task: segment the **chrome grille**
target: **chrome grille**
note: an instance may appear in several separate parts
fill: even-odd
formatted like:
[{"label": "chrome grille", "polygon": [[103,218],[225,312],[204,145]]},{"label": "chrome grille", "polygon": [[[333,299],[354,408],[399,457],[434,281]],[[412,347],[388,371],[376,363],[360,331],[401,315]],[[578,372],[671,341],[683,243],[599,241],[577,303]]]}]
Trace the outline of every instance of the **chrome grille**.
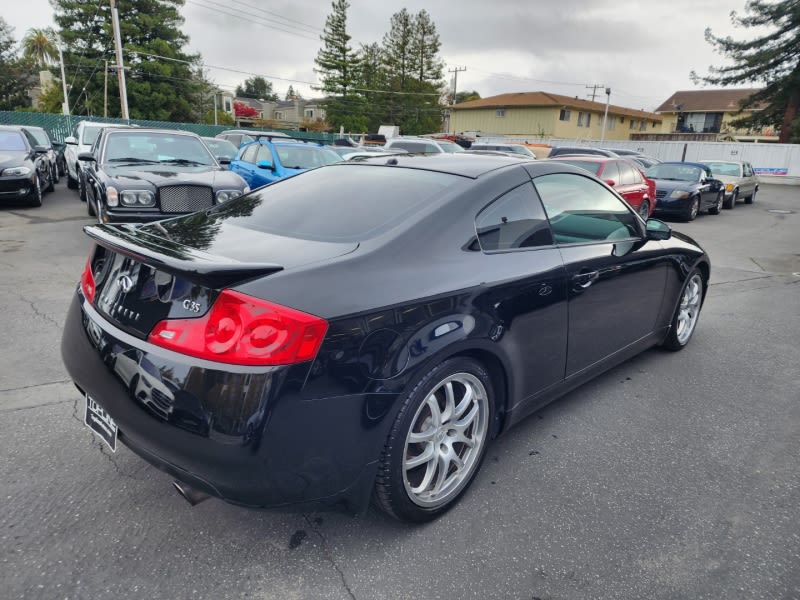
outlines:
[{"label": "chrome grille", "polygon": [[159,198],[162,211],[168,213],[185,213],[192,212],[209,208],[213,205],[213,194],[211,188],[203,186],[178,185],[180,186],[173,186],[163,187],[159,189]]},{"label": "chrome grille", "polygon": [[657,199],[661,199],[665,197],[666,195],[666,191],[664,190],[657,190],[656,193],[656,197]]}]

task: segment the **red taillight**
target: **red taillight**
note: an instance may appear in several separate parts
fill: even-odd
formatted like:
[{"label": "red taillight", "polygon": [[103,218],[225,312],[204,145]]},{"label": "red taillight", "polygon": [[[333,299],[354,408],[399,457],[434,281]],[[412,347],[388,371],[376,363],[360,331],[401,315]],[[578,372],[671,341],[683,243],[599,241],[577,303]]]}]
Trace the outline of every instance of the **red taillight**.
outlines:
[{"label": "red taillight", "polygon": [[156,324],[147,340],[156,345],[185,354],[214,361],[244,365],[280,365],[297,363],[313,359],[317,353],[327,330],[327,321],[318,317],[230,290],[223,290],[207,314],[201,318],[164,320]]},{"label": "red taillight", "polygon": [[87,261],[81,277],[81,289],[87,301],[91,304],[94,299],[96,290],[94,277],[92,271],[92,257],[91,254]]}]

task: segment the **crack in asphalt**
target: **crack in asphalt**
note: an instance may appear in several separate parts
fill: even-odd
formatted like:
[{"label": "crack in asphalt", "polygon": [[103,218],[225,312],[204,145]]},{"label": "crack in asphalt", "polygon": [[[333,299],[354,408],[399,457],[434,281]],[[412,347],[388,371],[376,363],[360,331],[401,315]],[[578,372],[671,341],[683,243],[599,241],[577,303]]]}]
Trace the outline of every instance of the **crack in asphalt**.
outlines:
[{"label": "crack in asphalt", "polygon": [[34,313],[36,315],[60,329],[64,326],[58,322],[53,318],[40,310],[36,306],[34,302],[20,295],[19,294],[19,299],[30,306]]},{"label": "crack in asphalt", "polygon": [[7,213],[29,220],[27,224],[43,224],[58,223],[74,221],[86,221],[90,219],[89,217],[67,217],[59,219],[56,219],[11,211],[7,211]]},{"label": "crack in asphalt", "polygon": [[748,277],[729,281],[717,282],[716,283],[712,281],[709,285],[709,287],[716,286],[733,284],[738,283],[755,280],[772,278],[775,276],[771,274],[766,274],[753,277]]},{"label": "crack in asphalt", "polygon": [[42,403],[31,406],[18,407],[14,408],[7,408],[9,409],[0,408],[0,414],[24,411],[44,407],[53,406],[70,402],[70,400],[60,400],[47,403]]},{"label": "crack in asphalt", "polygon": [[757,267],[763,271],[766,271],[754,258],[750,257],[749,260],[754,263]]},{"label": "crack in asphalt", "polygon": [[49,382],[34,384],[12,388],[8,388],[0,389],[0,393],[16,391],[35,388],[42,387],[50,385],[54,385],[71,382],[71,379],[65,379],[63,380],[58,380]]},{"label": "crack in asphalt", "polygon": [[327,543],[327,540],[316,524],[311,520],[307,514],[301,513],[308,526],[320,539],[324,557],[325,557],[338,574],[344,588],[352,600],[358,600],[349,585],[342,570],[335,561]]}]

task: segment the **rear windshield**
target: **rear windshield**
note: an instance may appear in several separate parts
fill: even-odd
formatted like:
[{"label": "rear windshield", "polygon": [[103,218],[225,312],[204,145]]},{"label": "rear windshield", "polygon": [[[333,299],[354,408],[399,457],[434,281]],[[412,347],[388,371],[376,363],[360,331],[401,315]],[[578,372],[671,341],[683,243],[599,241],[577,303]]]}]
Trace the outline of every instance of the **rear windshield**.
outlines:
[{"label": "rear windshield", "polygon": [[598,174],[602,163],[597,162],[593,161],[588,161],[560,159],[559,162],[572,165],[578,167],[582,168],[596,175]]},{"label": "rear windshield", "polygon": [[272,234],[311,240],[337,242],[357,242],[376,236],[410,217],[415,212],[447,193],[451,187],[467,180],[457,175],[415,169],[351,164],[328,166],[275,182],[241,198],[213,209],[210,215],[233,219],[231,224]]}]

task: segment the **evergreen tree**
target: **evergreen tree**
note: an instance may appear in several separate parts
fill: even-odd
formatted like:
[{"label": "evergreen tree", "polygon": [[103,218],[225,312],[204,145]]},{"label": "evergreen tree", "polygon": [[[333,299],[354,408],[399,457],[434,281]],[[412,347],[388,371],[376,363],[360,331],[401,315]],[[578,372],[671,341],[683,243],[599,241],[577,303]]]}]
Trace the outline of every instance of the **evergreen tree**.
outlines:
[{"label": "evergreen tree", "polygon": [[393,93],[387,95],[387,117],[390,124],[402,124],[405,120],[405,102],[399,93],[408,91],[408,84],[413,68],[412,44],[414,33],[413,17],[404,7],[402,10],[392,15],[390,22],[390,28],[383,38],[383,58],[389,91]]},{"label": "evergreen tree", "polygon": [[279,96],[273,92],[272,84],[264,78],[260,76],[256,76],[246,79],[242,85],[236,87],[236,97],[250,98],[259,100],[276,102]]},{"label": "evergreen tree", "polygon": [[709,27],[706,31],[706,39],[719,52],[733,60],[732,66],[710,67],[708,76],[698,77],[693,71],[692,78],[714,85],[727,86],[748,83],[759,83],[766,86],[745,100],[742,109],[755,109],[764,104],[766,108],[754,111],[752,115],[733,122],[734,126],[762,127],[781,123],[780,142],[800,142],[800,116],[797,111],[800,106],[800,0],[767,1],[763,0],[749,0],[746,5],[746,16],[739,16],[734,12],[730,14],[734,25],[745,28],[756,27],[767,27],[772,31],[749,41],[737,41],[730,37],[716,37]]},{"label": "evergreen tree", "polygon": [[384,66],[383,52],[378,43],[362,45],[358,55],[361,65],[359,85],[365,100],[365,115],[368,121],[367,130],[372,132],[377,131],[379,126],[387,122],[387,115],[386,111],[387,95],[384,91],[388,86],[386,70]]},{"label": "evergreen tree", "polygon": [[[184,21],[179,12],[185,0],[119,0],[118,7],[130,117],[140,119],[186,122],[197,119],[197,105],[201,100],[201,91],[191,66],[199,60],[199,56],[187,54],[183,49],[189,38],[179,30]],[[83,0],[50,0],[61,39],[67,48],[64,56],[72,111],[77,114],[103,114],[104,65],[107,60],[111,69],[115,64],[110,8],[105,2],[96,3]],[[119,93],[116,76],[113,70],[109,74],[109,94],[108,111],[110,116],[120,116]]]},{"label": "evergreen tree", "polygon": [[322,84],[319,88],[326,96],[324,103],[327,121],[335,128],[344,127],[347,131],[358,132],[364,131],[368,124],[364,111],[365,105],[363,96],[353,89],[360,79],[360,62],[358,54],[350,44],[351,37],[347,32],[347,10],[350,6],[348,0],[332,0],[332,13],[327,17],[324,32],[320,37],[323,44],[318,53],[315,61]]},{"label": "evergreen tree", "polygon": [[297,98],[297,97],[294,90],[292,85],[290,85],[286,93],[285,98],[286,101],[293,100]]},{"label": "evergreen tree", "polygon": [[30,99],[27,94],[27,90],[38,82],[34,74],[36,69],[32,61],[18,58],[16,51],[16,41],[13,35],[13,29],[0,15],[0,110],[14,110],[24,108],[30,108],[31,104]]}]

